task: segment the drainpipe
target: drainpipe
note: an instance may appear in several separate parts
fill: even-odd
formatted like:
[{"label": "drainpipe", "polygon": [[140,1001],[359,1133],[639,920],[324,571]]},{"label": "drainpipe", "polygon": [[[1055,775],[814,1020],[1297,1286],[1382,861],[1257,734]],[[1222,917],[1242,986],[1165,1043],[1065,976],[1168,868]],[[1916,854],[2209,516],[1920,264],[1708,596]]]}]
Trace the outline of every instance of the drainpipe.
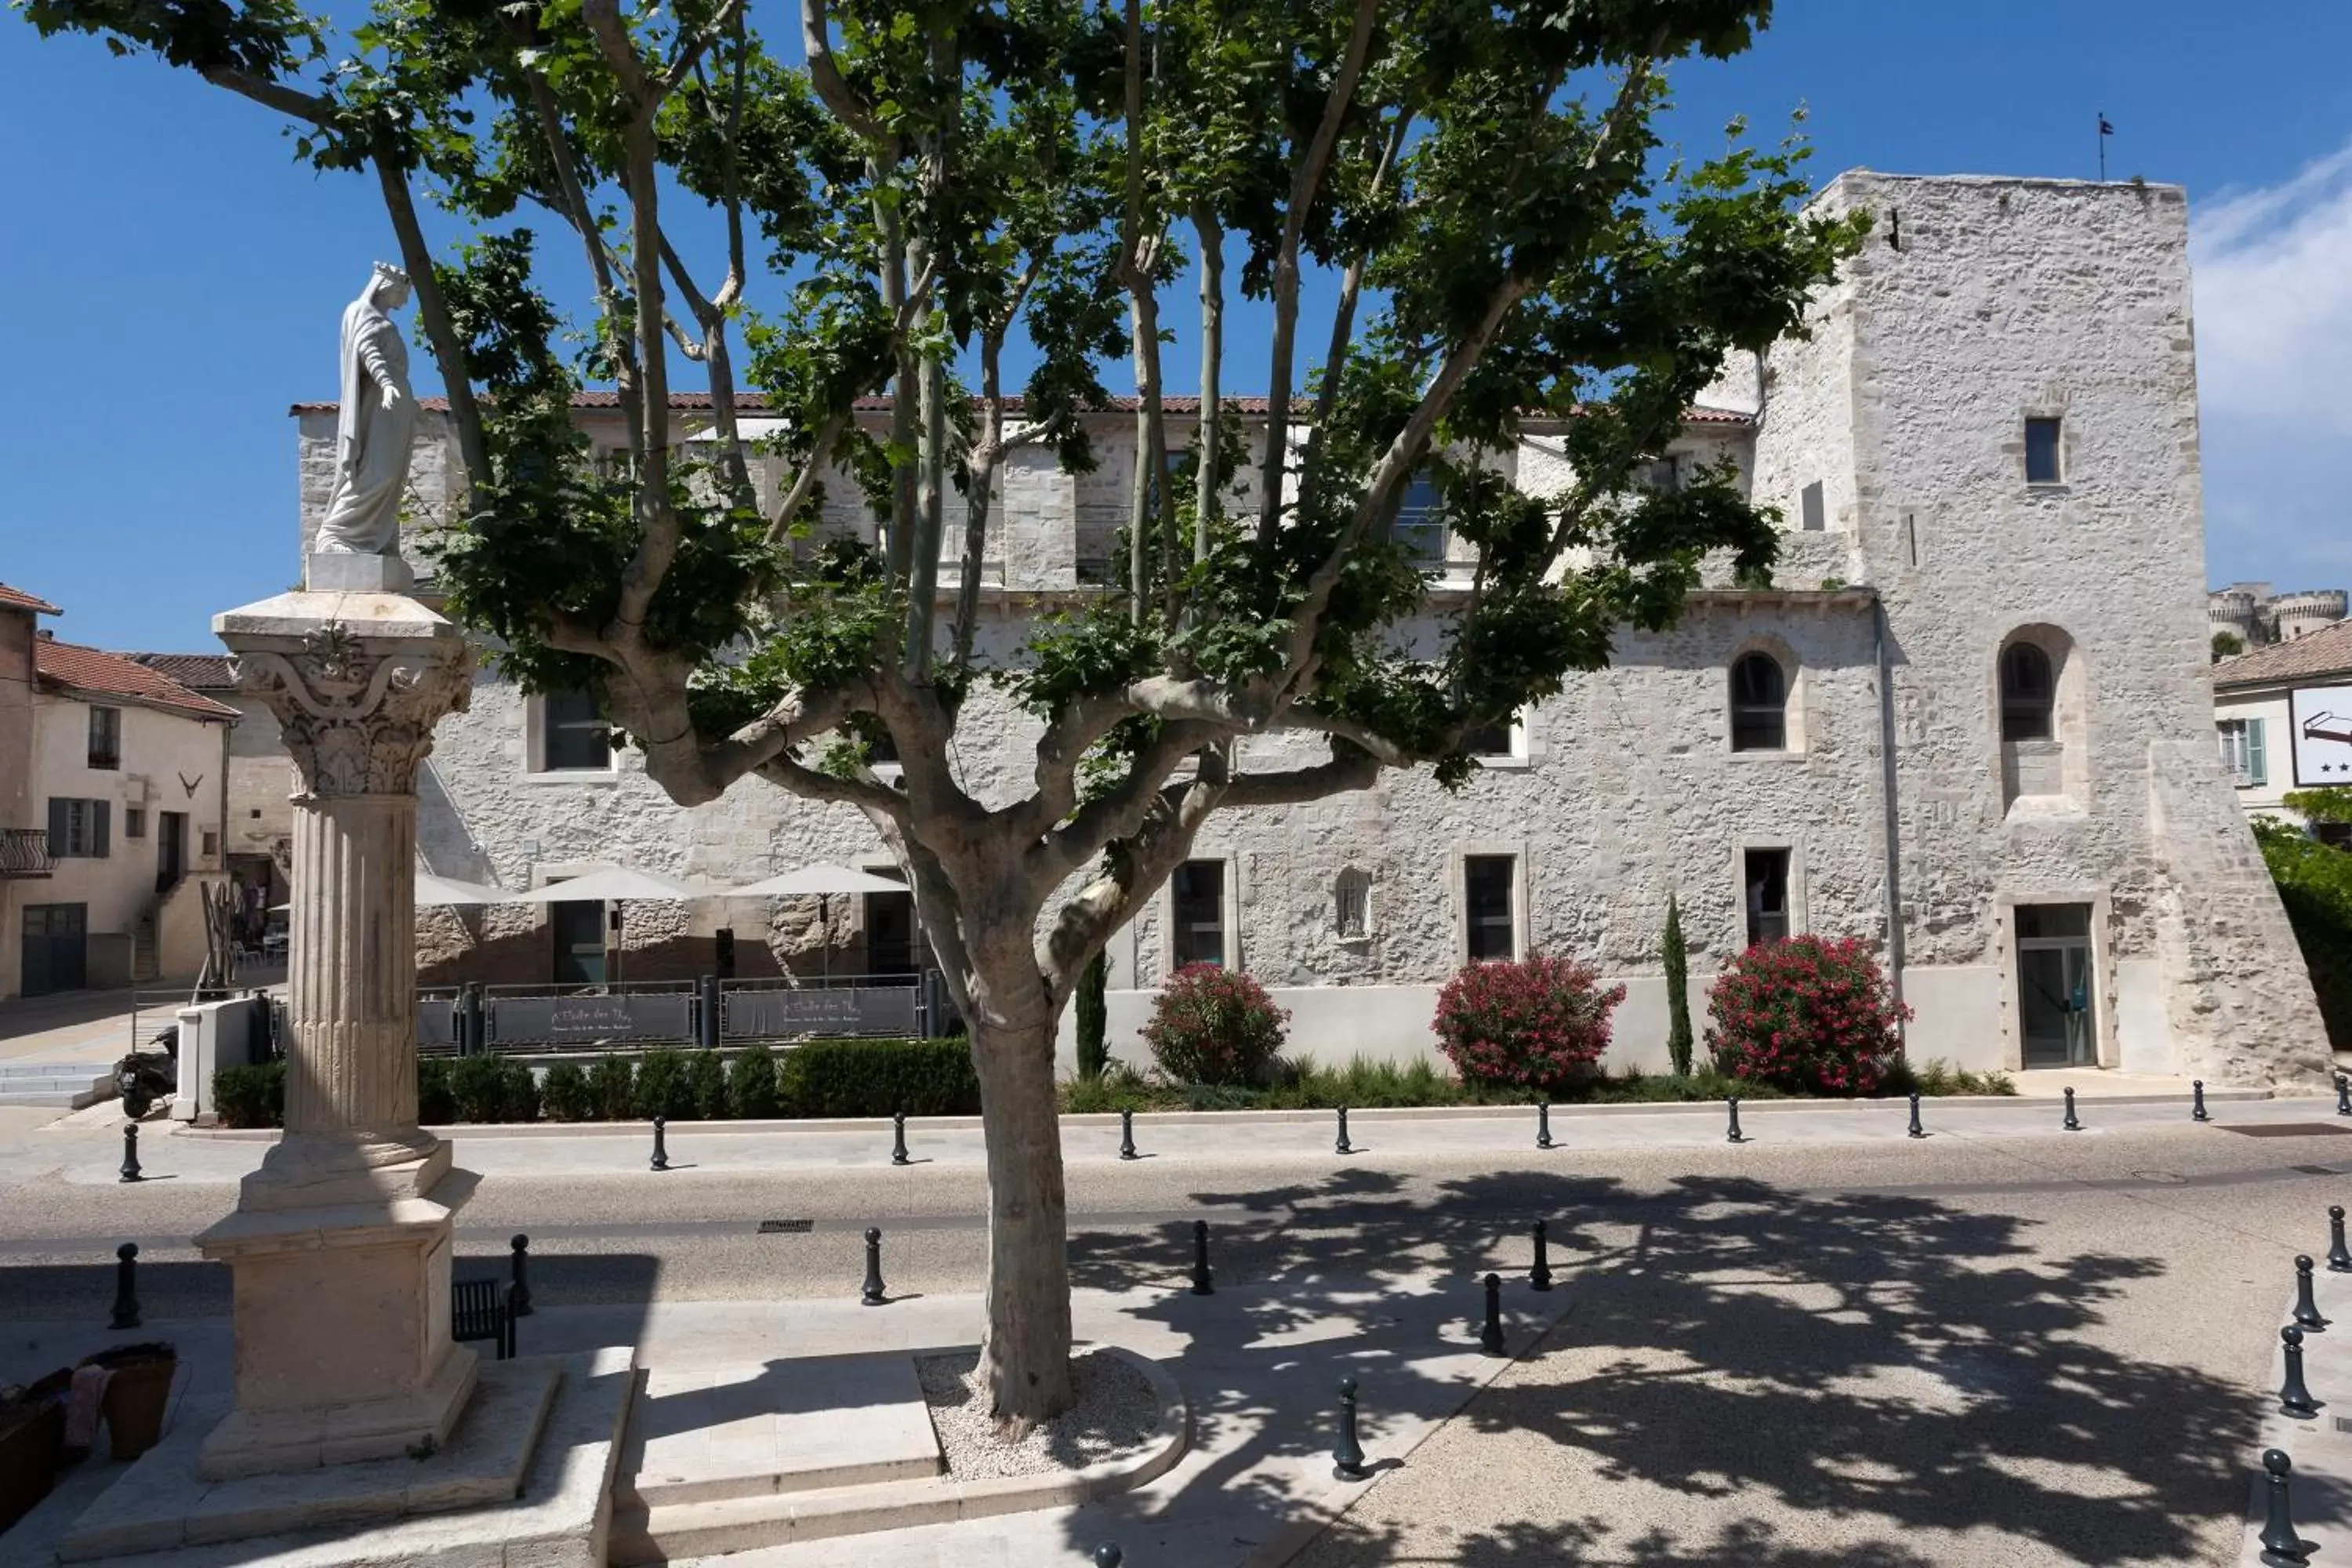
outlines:
[{"label": "drainpipe", "polygon": [[[1891,994],[1898,1006],[1903,1003],[1905,958],[1901,910],[1899,859],[1900,837],[1895,710],[1889,648],[1889,628],[1885,602],[1874,593],[1874,646],[1879,689],[1883,826],[1885,917]],[[1898,1034],[1907,1038],[1907,1026],[1898,1020]]]}]

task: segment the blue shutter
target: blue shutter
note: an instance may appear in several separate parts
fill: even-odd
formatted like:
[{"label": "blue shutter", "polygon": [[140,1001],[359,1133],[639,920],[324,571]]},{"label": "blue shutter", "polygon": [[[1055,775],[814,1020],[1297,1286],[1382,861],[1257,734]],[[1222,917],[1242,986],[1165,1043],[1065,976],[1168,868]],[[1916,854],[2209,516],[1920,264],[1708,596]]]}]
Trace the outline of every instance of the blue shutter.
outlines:
[{"label": "blue shutter", "polygon": [[2267,784],[2264,731],[2265,720],[2253,718],[2245,721],[2248,782],[2257,786]]}]

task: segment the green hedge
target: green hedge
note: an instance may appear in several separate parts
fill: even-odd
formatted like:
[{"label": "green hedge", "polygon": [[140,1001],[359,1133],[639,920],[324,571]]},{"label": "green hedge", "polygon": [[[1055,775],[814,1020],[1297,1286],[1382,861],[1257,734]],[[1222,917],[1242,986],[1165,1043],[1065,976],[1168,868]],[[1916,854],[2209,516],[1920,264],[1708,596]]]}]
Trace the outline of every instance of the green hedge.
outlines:
[{"label": "green hedge", "polygon": [[871,1117],[903,1111],[911,1116],[969,1115],[980,1112],[980,1092],[967,1042],[961,1040],[840,1039],[811,1041],[787,1051],[779,1068],[780,1114],[803,1118]]},{"label": "green hedge", "polygon": [[[608,1055],[586,1068],[567,1061],[549,1067],[542,1080],[524,1063],[500,1057],[425,1058],[419,1062],[419,1117],[424,1124],[555,1121],[633,1121],[660,1114],[671,1120],[796,1119],[978,1114],[981,1102],[965,1040],[837,1039],[811,1041],[779,1053],[760,1045],[732,1054],[656,1047],[635,1058]],[[214,1105],[225,1124],[239,1128],[283,1125],[284,1063],[219,1070],[215,1079]]]},{"label": "green hedge", "polygon": [[2306,964],[2332,1049],[2352,1049],[2352,852],[2324,845],[2299,831],[2256,817],[2253,823],[2255,835],[2277,887]]}]

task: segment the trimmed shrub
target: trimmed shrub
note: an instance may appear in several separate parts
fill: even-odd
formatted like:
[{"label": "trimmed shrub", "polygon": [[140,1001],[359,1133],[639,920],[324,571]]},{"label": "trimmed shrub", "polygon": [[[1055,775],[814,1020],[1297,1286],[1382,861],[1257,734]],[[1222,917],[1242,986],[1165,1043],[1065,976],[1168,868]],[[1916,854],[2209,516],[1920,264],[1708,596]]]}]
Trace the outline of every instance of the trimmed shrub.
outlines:
[{"label": "trimmed shrub", "polygon": [[690,1108],[688,1113],[695,1119],[707,1121],[725,1119],[729,1114],[727,1079],[724,1063],[715,1050],[698,1049],[688,1054],[686,1074],[686,1099]]},{"label": "trimmed shrub", "polygon": [[1107,1028],[1108,954],[1099,951],[1086,967],[1074,999],[1076,1070],[1078,1078],[1090,1081],[1100,1079],[1108,1064]]},{"label": "trimmed shrub", "polygon": [[451,1058],[434,1057],[421,1059],[419,1065],[418,1120],[423,1125],[446,1125],[458,1120],[451,1086]]},{"label": "trimmed shrub", "polygon": [[776,1117],[779,1110],[777,1066],[773,1053],[767,1046],[756,1046],[735,1057],[728,1066],[726,1091],[728,1109],[737,1119],[761,1120]]},{"label": "trimmed shrub", "polygon": [[671,1121],[690,1118],[693,1109],[687,1076],[688,1064],[685,1053],[676,1047],[659,1047],[648,1049],[637,1062],[635,1092],[635,1115],[649,1120],[657,1115]]},{"label": "trimmed shrub", "polygon": [[966,1042],[959,1040],[834,1039],[810,1041],[787,1050],[777,1073],[781,1115],[811,1118],[851,1118],[887,1116],[901,1110],[911,1116],[978,1114],[981,1109],[979,1087]]},{"label": "trimmed shrub", "polygon": [[577,1063],[561,1062],[549,1068],[541,1089],[544,1112],[551,1120],[567,1122],[593,1121],[594,1112],[587,1075]]},{"label": "trimmed shrub", "polygon": [[537,1120],[541,1096],[531,1070],[523,1064],[489,1056],[461,1057],[448,1069],[448,1092],[457,1119],[474,1123],[519,1122]]},{"label": "trimmed shrub", "polygon": [[1894,1000],[1878,963],[1867,944],[1856,938],[1832,940],[1808,934],[1752,947],[1730,962],[1709,992],[1707,1041],[1717,1068],[1732,1076],[1801,1091],[1863,1095],[1877,1091],[1902,1058],[1897,1026],[1913,1013]]},{"label": "trimmed shrub", "polygon": [[1214,964],[1198,963],[1177,970],[1155,995],[1152,1015],[1140,1032],[1160,1070],[1180,1082],[1224,1088],[1264,1083],[1286,1037],[1289,1012],[1276,1005],[1262,985],[1249,975]]},{"label": "trimmed shrub", "polygon": [[1455,973],[1441,991],[1433,1024],[1442,1049],[1465,1082],[1546,1090],[1560,1090],[1579,1077],[1589,1076],[1611,1040],[1611,1015],[1627,994],[1622,984],[1601,991],[1596,970],[1571,958],[1531,954],[1525,959],[1467,964]]},{"label": "trimmed shrub", "polygon": [[595,1062],[587,1075],[589,1096],[594,1118],[605,1121],[627,1121],[635,1118],[634,1071],[629,1058],[616,1056],[604,1056]]},{"label": "trimmed shrub", "polygon": [[213,1110],[223,1125],[232,1128],[260,1128],[284,1125],[286,1065],[282,1060],[258,1064],[224,1068],[215,1071],[212,1089]]},{"label": "trimmed shrub", "polygon": [[[2253,817],[2252,828],[2303,954],[2331,1047],[2352,1050],[2352,853],[2320,842],[2295,828]],[[2288,804],[2313,815],[2315,820],[2336,820],[2352,802],[2339,790],[2315,790],[2288,795]]]}]

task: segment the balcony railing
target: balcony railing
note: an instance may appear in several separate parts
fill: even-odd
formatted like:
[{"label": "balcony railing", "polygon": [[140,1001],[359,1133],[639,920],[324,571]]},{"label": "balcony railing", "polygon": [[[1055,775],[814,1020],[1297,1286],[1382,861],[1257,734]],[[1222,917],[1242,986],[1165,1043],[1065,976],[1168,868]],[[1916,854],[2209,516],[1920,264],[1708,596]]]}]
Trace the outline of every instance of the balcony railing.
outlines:
[{"label": "balcony railing", "polygon": [[0,828],[0,878],[49,877],[53,869],[47,830],[36,828]]}]

